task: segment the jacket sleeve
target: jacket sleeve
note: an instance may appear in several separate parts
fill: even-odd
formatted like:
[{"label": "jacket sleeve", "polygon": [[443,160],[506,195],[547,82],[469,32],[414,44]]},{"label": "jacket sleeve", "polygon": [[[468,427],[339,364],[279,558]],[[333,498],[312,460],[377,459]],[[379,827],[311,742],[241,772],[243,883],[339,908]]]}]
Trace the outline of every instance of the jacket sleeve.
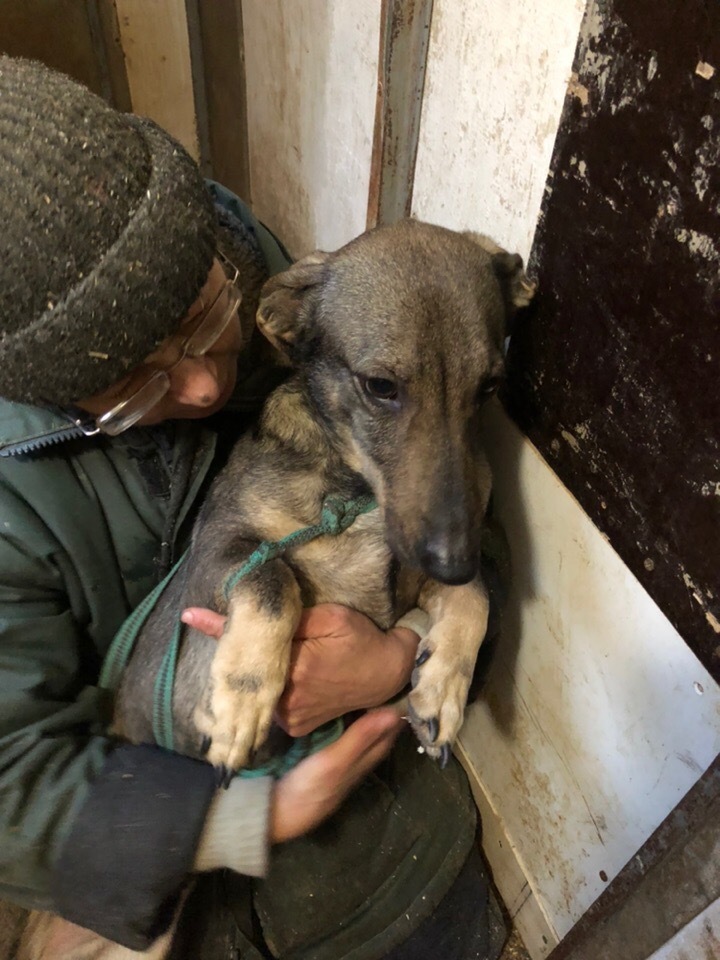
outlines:
[{"label": "jacket sleeve", "polygon": [[161,751],[158,747],[119,745],[103,735],[108,707],[103,692],[94,685],[100,661],[87,630],[71,610],[65,586],[71,561],[54,542],[52,534],[21,499],[3,489],[0,519],[0,896],[31,908],[48,909],[136,950],[145,948],[166,924],[181,882],[192,867],[196,847],[214,791],[213,770],[206,764]]}]

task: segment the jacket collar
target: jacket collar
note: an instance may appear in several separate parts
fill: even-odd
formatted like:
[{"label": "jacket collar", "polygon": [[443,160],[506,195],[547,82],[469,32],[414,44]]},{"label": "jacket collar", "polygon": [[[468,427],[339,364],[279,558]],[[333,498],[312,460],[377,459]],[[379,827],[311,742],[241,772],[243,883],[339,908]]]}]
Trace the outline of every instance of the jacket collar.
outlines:
[{"label": "jacket collar", "polygon": [[73,421],[70,415],[57,408],[38,407],[0,399],[0,457],[29,454],[43,447],[69,439],[81,437],[88,434],[88,428],[80,427],[82,420]]}]

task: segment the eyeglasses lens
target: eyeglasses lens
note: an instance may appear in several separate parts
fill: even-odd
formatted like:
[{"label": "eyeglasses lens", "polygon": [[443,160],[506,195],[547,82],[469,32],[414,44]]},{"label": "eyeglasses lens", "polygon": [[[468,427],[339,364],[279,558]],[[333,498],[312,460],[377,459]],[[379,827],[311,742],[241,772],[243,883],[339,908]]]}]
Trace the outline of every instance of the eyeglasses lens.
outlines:
[{"label": "eyeglasses lens", "polygon": [[134,425],[163,398],[170,388],[170,372],[187,357],[199,358],[209,351],[225,332],[241,303],[242,295],[236,284],[237,270],[234,279],[228,280],[220,293],[210,306],[191,335],[182,343],[178,359],[166,370],[158,370],[126,400],[97,419],[97,428],[104,434],[116,436]]},{"label": "eyeglasses lens", "polygon": [[98,418],[97,425],[101,432],[111,436],[116,436],[134,425],[165,396],[170,386],[170,379],[166,371],[156,371],[144,385],[128,399]]}]

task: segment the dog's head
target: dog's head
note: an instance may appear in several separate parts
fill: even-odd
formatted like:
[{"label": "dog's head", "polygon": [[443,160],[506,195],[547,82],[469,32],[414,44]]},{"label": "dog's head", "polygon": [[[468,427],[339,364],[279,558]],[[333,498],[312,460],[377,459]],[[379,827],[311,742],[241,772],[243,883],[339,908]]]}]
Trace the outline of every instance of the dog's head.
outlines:
[{"label": "dog's head", "polygon": [[481,529],[490,480],[479,442],[478,408],[498,387],[503,371],[503,344],[507,320],[535,292],[523,274],[521,257],[503,251],[487,238],[409,220],[367,232],[333,254],[315,252],[264,285],[258,312],[258,324],[270,341],[307,376],[311,397],[341,447],[344,459],[368,481],[384,511],[390,546],[400,560],[445,583],[468,582],[478,570]]}]

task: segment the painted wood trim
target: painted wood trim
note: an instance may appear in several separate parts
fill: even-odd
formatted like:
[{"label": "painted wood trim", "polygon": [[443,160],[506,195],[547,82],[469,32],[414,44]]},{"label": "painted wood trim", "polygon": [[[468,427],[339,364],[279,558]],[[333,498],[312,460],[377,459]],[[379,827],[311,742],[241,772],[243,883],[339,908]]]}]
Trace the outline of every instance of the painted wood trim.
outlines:
[{"label": "painted wood trim", "polygon": [[453,751],[466,772],[482,824],[482,843],[483,851],[491,869],[495,885],[502,898],[509,915],[519,933],[532,960],[542,960],[548,956],[560,940],[545,915],[530,884],[525,870],[514,846],[504,826],[501,814],[493,806],[473,764],[461,741],[457,741]]},{"label": "painted wood trim", "polygon": [[104,94],[109,101],[119,110],[127,113],[132,107],[124,54],[122,48],[116,8],[113,0],[87,0],[88,19],[97,49],[102,52],[100,56]]},{"label": "painted wood trim", "polygon": [[380,224],[391,223],[410,215],[422,107],[433,0],[382,0],[377,94],[367,219],[368,229]]},{"label": "painted wood trim", "polygon": [[188,16],[201,156],[203,172],[224,184],[248,202],[252,200],[249,161],[247,97],[244,48],[244,32],[241,0],[213,0],[212,4],[200,0],[187,0]]},{"label": "painted wood trim", "polygon": [[197,161],[199,153],[187,20],[184,0],[155,0],[151,4],[145,0],[115,0],[121,42],[124,53],[133,112],[151,118],[180,142]]}]

